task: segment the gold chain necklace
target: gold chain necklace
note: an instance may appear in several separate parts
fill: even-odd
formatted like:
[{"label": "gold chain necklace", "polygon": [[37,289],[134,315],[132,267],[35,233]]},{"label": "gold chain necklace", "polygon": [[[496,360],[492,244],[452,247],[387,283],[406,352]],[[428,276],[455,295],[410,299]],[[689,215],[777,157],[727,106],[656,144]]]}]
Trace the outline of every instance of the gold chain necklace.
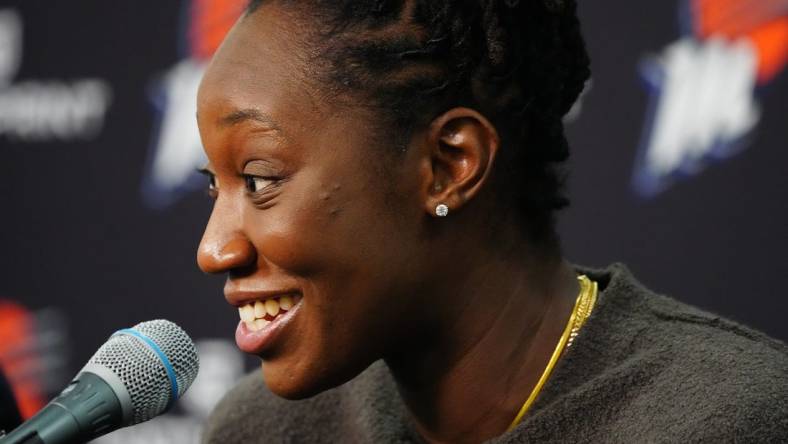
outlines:
[{"label": "gold chain necklace", "polygon": [[525,414],[534,402],[550,375],[559,358],[565,349],[571,347],[581,328],[593,309],[597,298],[598,286],[596,282],[592,281],[585,275],[580,275],[578,278],[581,288],[569,320],[561,337],[549,361],[540,378],[515,418],[506,431],[511,430],[517,426]]}]

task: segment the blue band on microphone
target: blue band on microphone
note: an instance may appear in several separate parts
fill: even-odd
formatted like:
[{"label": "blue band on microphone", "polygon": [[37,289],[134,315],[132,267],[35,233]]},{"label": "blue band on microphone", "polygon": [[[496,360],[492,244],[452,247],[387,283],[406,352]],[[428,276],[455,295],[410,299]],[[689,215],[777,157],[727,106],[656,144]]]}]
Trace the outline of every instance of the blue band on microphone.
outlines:
[{"label": "blue band on microphone", "polygon": [[166,409],[170,408],[178,396],[178,385],[174,369],[171,364],[168,358],[156,343],[148,337],[141,333],[131,328],[116,331],[112,336],[121,335],[128,335],[133,336],[143,341],[152,350],[156,353],[164,367],[171,384],[171,395]]}]

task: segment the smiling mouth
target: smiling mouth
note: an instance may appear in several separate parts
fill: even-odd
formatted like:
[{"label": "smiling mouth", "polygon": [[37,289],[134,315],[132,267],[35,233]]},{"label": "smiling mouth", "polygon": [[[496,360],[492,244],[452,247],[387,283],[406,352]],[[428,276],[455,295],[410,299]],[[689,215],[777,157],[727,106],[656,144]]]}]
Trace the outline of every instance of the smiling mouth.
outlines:
[{"label": "smiling mouth", "polygon": [[238,308],[241,321],[245,324],[247,329],[251,331],[259,331],[263,329],[293,308],[300,301],[301,295],[284,295],[282,296],[250,302]]}]

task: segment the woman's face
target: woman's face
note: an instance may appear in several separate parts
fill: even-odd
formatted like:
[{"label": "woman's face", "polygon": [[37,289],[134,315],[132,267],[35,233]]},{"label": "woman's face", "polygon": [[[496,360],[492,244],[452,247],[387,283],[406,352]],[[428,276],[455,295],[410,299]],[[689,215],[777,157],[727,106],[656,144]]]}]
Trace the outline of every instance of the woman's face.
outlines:
[{"label": "woman's face", "polygon": [[[236,336],[239,347],[262,358],[265,381],[274,392],[289,398],[304,397],[348,380],[384,354],[387,345],[401,337],[422,308],[416,291],[427,272],[423,206],[425,165],[413,150],[384,168],[379,152],[395,148],[372,143],[371,116],[360,108],[337,107],[320,96],[301,61],[305,53],[299,43],[296,22],[282,10],[268,4],[236,25],[214,58],[202,82],[198,98],[198,122],[215,187],[215,204],[198,251],[198,263],[205,272],[227,273],[225,296],[232,305],[242,307],[248,322],[240,322]],[[281,308],[266,314],[275,299]],[[292,308],[283,294],[291,294]],[[275,319],[268,323],[251,319]]]}]

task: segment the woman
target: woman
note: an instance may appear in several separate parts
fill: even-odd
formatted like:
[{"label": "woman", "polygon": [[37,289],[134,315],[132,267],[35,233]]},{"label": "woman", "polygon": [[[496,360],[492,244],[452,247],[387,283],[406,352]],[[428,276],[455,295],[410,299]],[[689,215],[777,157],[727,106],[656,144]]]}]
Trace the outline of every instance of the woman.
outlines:
[{"label": "woman", "polygon": [[224,295],[242,316],[235,336],[240,349],[262,358],[262,373],[245,378],[220,404],[206,428],[205,442],[417,442],[626,441],[742,439],[773,439],[786,431],[786,348],[781,343],[643,289],[621,265],[598,271],[576,269],[562,259],[552,214],[564,205],[559,167],[569,154],[560,119],[574,103],[590,73],[573,1],[253,1],[217,52],[202,82],[198,98],[198,122],[209,162],[206,168],[215,205],[198,252],[198,263],[205,272],[228,274]]}]

